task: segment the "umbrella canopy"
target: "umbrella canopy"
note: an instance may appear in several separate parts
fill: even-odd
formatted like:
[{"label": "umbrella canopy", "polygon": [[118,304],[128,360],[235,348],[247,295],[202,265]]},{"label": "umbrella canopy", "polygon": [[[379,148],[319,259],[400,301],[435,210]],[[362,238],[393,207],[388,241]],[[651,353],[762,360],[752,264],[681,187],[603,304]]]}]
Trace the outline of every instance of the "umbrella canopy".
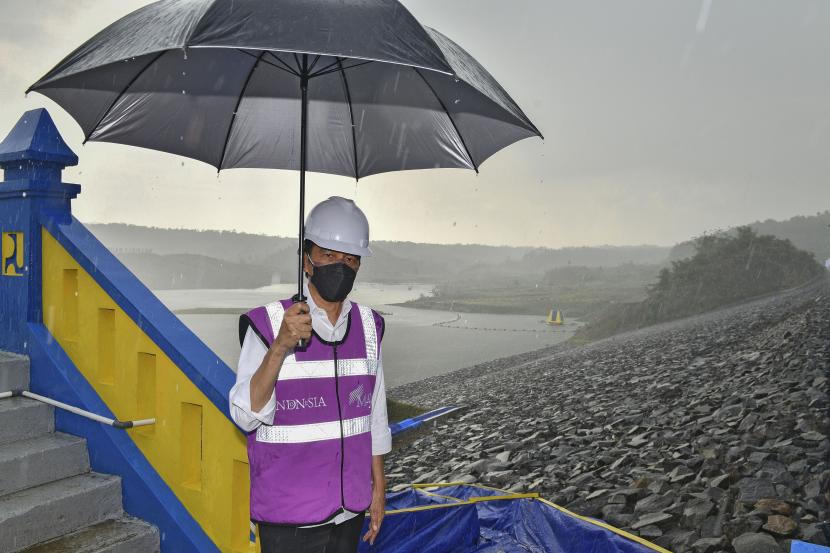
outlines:
[{"label": "umbrella canopy", "polygon": [[[144,7],[110,25],[73,52],[28,89],[45,94],[69,112],[82,127],[86,140],[134,145],[187,156],[223,169],[240,167],[308,170],[357,178],[394,170],[448,167],[475,169],[494,152],[520,139],[541,134],[493,77],[463,49],[439,32],[421,25],[399,2],[385,0],[163,0]],[[307,85],[307,162],[301,168],[302,86],[304,79]]]},{"label": "umbrella canopy", "polygon": [[298,290],[295,301],[304,301],[302,259],[306,170],[355,177],[397,170],[448,167],[475,169],[498,150],[518,140],[541,134],[493,77],[463,49],[442,34],[421,24],[396,0],[159,0],[117,21],[82,45],[29,88],[55,100],[79,122],[87,140],[121,143],[164,151],[204,161],[219,169],[242,167],[300,170],[300,197],[298,247]]}]

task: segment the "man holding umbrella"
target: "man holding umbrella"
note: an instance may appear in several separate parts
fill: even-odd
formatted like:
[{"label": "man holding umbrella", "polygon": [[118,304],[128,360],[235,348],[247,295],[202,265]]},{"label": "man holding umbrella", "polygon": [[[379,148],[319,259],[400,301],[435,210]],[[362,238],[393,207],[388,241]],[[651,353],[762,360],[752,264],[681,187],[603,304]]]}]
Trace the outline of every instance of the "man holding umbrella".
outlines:
[{"label": "man holding umbrella", "polygon": [[[449,37],[420,23],[398,0],[158,0],[118,20],[74,50],[27,90],[43,93],[67,110],[81,126],[85,141],[129,144],[198,159],[220,170],[235,168],[299,169],[298,265],[297,296],[249,311],[241,320],[243,346],[238,387],[231,400],[236,422],[251,431],[252,515],[269,537],[276,524],[293,525],[292,538],[310,543],[301,527],[324,522],[333,535],[347,524],[345,518],[372,505],[372,526],[366,538],[373,540],[380,526],[383,476],[378,456],[389,448],[365,428],[382,428],[380,410],[385,406],[379,353],[384,321],[378,314],[345,299],[360,256],[368,255],[368,224],[362,238],[336,226],[341,219],[311,217],[304,223],[306,171],[360,178],[385,172],[444,167],[477,170],[485,160],[509,144],[541,133],[489,71]],[[313,230],[319,221],[329,221],[334,227],[321,226],[315,240]],[[309,550],[288,544],[282,550]],[[313,280],[306,287],[303,272]]]},{"label": "man holding umbrella", "polygon": [[368,221],[353,201],[333,196],[317,205],[306,218],[303,254],[304,271],[309,278],[304,288],[307,303],[285,299],[257,307],[240,316],[240,337],[242,345],[236,382],[229,394],[231,417],[248,435],[248,450],[251,473],[251,519],[259,525],[262,552],[355,552],[367,507],[372,521],[362,539],[373,544],[380,528],[385,506],[385,478],[383,472],[383,455],[391,450],[380,346],[384,328],[383,318],[373,310],[347,299],[363,256],[373,255],[368,246]]}]

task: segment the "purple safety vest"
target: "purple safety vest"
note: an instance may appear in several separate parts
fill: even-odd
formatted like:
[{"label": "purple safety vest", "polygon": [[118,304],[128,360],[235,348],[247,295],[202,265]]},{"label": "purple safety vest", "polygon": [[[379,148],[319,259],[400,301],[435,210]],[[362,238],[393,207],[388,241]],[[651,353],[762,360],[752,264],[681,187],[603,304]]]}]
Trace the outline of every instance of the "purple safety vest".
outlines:
[{"label": "purple safety vest", "polygon": [[[286,356],[275,385],[276,410],[272,426],[263,424],[247,434],[247,447],[250,469],[250,517],[252,521],[270,524],[305,525],[328,522],[345,509],[357,512],[366,510],[371,502],[371,405],[384,322],[380,314],[352,301],[345,334],[339,342],[326,342],[314,332],[307,348]],[[269,348],[278,332],[285,311],[293,302],[287,298],[255,308],[240,316],[239,327],[240,343],[249,325]]]}]

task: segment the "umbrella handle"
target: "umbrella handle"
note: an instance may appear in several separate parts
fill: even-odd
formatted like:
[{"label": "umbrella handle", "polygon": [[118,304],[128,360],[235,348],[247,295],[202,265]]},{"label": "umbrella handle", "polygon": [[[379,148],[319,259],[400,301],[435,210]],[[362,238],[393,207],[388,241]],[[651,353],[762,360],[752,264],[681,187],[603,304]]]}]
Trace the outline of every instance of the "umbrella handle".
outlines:
[{"label": "umbrella handle", "polygon": [[[309,344],[309,340],[303,339],[301,338],[298,342],[294,349],[297,350],[305,350]],[[307,298],[301,293],[297,293],[292,297],[292,301],[295,303],[301,302],[305,302]]]}]

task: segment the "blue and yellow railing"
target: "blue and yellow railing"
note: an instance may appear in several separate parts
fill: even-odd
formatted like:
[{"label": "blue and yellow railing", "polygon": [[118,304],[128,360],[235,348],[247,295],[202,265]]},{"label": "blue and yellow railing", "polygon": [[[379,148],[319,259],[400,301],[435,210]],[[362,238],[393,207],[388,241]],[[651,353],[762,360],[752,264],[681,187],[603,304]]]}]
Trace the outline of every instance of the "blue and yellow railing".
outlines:
[{"label": "blue and yellow railing", "polygon": [[3,277],[0,281],[0,307],[5,331],[0,338],[0,348],[31,356],[31,391],[117,420],[156,419],[153,425],[121,430],[56,409],[56,429],[86,437],[93,470],[121,475],[125,511],[159,526],[163,551],[203,551],[252,552],[258,549],[251,537],[248,500],[249,474],[244,436],[228,417],[228,393],[235,374],[173,314],[71,214],[70,202],[80,191],[80,186],[60,182],[61,169],[77,163],[77,158],[65,144],[45,110],[26,112],[0,147],[0,161],[6,177],[0,185],[0,211]]}]

